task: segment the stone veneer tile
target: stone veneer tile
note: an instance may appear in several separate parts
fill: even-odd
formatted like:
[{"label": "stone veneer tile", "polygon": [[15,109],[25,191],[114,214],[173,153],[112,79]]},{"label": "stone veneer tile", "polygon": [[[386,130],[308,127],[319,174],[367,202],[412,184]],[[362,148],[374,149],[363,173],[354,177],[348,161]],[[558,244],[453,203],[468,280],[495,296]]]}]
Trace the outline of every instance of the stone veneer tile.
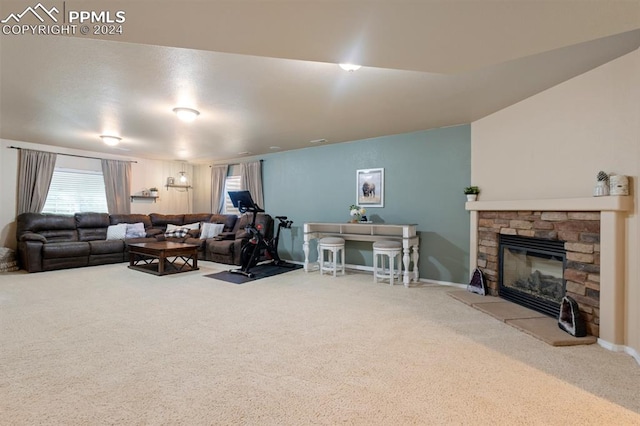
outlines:
[{"label": "stone veneer tile", "polygon": [[588,275],[586,272],[582,272],[574,269],[570,269],[566,268],[564,272],[564,279],[567,280],[572,280],[574,281],[583,282],[587,279]]},{"label": "stone veneer tile", "polygon": [[559,231],[558,234],[558,239],[568,242],[578,242],[580,237],[580,233],[575,231]]},{"label": "stone veneer tile", "polygon": [[600,213],[596,212],[569,212],[568,214],[568,218],[574,220],[587,220],[596,221],[600,220]]},{"label": "stone veneer tile", "polygon": [[553,230],[554,228],[554,224],[547,221],[536,220],[533,224],[533,228],[536,229]]},{"label": "stone veneer tile", "polygon": [[526,230],[532,229],[533,225],[531,221],[519,220],[511,220],[509,226],[510,228]]},{"label": "stone veneer tile", "polygon": [[598,282],[586,281],[585,283],[585,287],[591,289],[600,291],[600,285]]},{"label": "stone veneer tile", "polygon": [[600,234],[598,233],[588,233],[584,232],[586,233],[580,233],[579,240],[580,238],[580,242],[589,243],[599,243],[600,241]]},{"label": "stone veneer tile", "polygon": [[555,225],[555,229],[562,231],[594,232],[599,232],[600,225],[600,221],[579,221],[575,220],[571,221],[560,222]]},{"label": "stone veneer tile", "polygon": [[541,216],[541,220],[546,221],[565,221],[569,218],[566,212],[542,212]]},{"label": "stone veneer tile", "polygon": [[566,255],[567,260],[576,261],[586,263],[594,263],[594,255],[592,254],[579,253],[571,252],[567,252]]},{"label": "stone veneer tile", "polygon": [[594,249],[594,244],[574,243],[567,242],[566,244],[565,242],[565,250],[573,252],[586,253],[593,253]]},{"label": "stone veneer tile", "polygon": [[556,231],[536,230],[533,236],[537,238],[545,239],[550,240],[556,240],[558,236],[557,232]]}]

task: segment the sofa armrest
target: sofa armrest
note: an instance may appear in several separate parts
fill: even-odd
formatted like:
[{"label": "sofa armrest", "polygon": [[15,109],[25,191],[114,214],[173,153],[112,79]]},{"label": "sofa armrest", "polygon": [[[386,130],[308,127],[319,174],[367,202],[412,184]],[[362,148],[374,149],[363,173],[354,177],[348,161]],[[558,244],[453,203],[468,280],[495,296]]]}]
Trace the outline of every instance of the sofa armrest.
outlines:
[{"label": "sofa armrest", "polygon": [[30,272],[40,272],[43,270],[42,263],[42,248],[44,244],[40,241],[27,240],[18,242],[18,254],[20,262],[20,267]]},{"label": "sofa armrest", "polygon": [[34,241],[44,243],[48,242],[47,241],[47,240],[43,235],[31,232],[27,232],[23,234],[22,234],[19,239],[20,242],[30,241]]},{"label": "sofa armrest", "polygon": [[161,229],[155,228],[148,228],[150,229],[146,229],[146,237],[152,237],[156,236],[156,238],[159,234],[163,234],[163,232]]},{"label": "sofa armrest", "polygon": [[223,232],[219,234],[213,239],[220,241],[225,240],[232,240],[236,239],[236,233],[232,232]]}]

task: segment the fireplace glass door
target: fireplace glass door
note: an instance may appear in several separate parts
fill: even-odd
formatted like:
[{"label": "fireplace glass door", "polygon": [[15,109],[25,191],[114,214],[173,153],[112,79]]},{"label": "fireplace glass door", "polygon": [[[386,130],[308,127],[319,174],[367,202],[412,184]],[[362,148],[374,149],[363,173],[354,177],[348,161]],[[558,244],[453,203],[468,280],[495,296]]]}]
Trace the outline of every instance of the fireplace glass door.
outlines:
[{"label": "fireplace glass door", "polygon": [[500,258],[499,293],[501,297],[537,311],[554,317],[558,317],[561,301],[565,294],[564,270],[566,257],[563,242],[559,241],[511,236],[500,236]]}]

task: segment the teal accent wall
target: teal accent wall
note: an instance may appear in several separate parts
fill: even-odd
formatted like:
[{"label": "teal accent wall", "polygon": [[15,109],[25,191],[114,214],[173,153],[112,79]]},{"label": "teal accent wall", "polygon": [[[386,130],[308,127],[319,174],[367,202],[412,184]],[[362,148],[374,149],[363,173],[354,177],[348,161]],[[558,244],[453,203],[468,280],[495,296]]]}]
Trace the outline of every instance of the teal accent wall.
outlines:
[{"label": "teal accent wall", "polygon": [[[420,237],[419,268],[421,278],[466,284],[469,279],[469,213],[464,209],[465,197],[462,189],[470,184],[471,148],[470,124],[452,127],[323,146],[271,154],[263,157],[263,176],[266,211],[273,216],[285,215],[294,221],[293,229],[281,232],[280,253],[284,259],[303,261],[303,223],[308,222],[349,222],[349,205],[356,203],[356,169],[384,168],[385,187],[383,208],[367,208],[367,217],[373,221],[394,224],[417,223]],[[347,263],[372,266],[371,243],[348,241],[347,246]],[[310,258],[316,260],[316,248],[311,246]]]}]

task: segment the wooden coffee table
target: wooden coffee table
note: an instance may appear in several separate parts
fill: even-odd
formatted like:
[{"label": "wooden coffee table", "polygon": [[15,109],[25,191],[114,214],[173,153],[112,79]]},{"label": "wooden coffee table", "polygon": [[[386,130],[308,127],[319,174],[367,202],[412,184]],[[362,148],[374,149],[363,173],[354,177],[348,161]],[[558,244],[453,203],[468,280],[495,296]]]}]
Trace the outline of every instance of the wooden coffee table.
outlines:
[{"label": "wooden coffee table", "polygon": [[198,254],[198,246],[192,244],[169,242],[162,242],[134,243],[128,244],[129,250],[129,268],[158,275],[165,275],[183,272],[198,270],[197,260]]}]

